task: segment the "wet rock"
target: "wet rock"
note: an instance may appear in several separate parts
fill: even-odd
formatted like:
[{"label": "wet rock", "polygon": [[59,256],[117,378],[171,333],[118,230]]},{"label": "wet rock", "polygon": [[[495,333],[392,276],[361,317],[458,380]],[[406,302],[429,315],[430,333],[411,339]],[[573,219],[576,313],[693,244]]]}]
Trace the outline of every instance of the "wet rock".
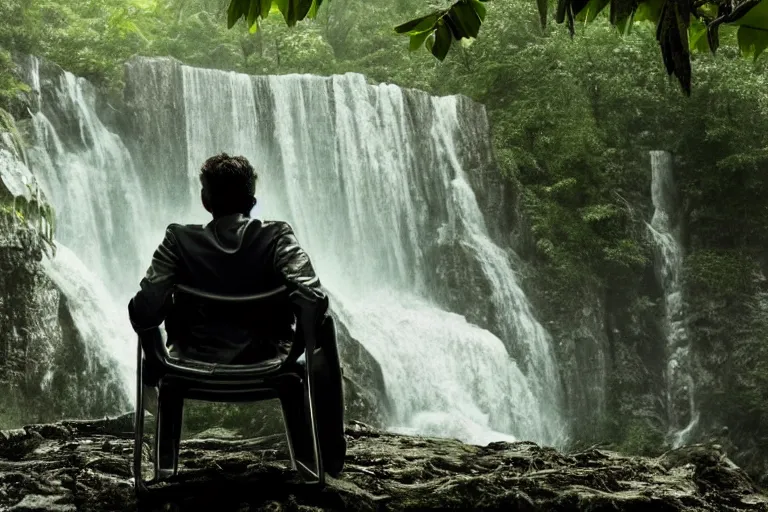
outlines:
[{"label": "wet rock", "polygon": [[70,497],[59,495],[48,496],[40,495],[26,495],[23,500],[9,509],[10,512],[74,512],[77,510],[74,504],[70,503],[61,503]]},{"label": "wet rock", "polygon": [[[118,413],[128,402],[122,386],[113,375],[114,371],[105,364],[82,357],[88,352],[86,342],[74,323],[71,304],[50,277],[45,264],[53,253],[52,209],[40,192],[35,178],[20,157],[0,147],[0,389],[0,428],[11,428],[32,422],[48,422],[67,417],[84,417]],[[116,400],[106,400],[106,396],[116,396]]]},{"label": "wet rock", "polygon": [[[632,457],[594,448],[569,455],[528,442],[494,443],[484,447],[468,445],[454,440],[410,437],[387,433],[355,421],[348,426],[349,449],[345,471],[339,478],[330,478],[323,490],[306,487],[288,467],[284,435],[243,440],[223,430],[209,430],[210,437],[182,441],[180,475],[156,489],[156,499],[142,504],[142,510],[235,510],[239,511],[320,510],[417,510],[441,508],[534,511],[737,511],[768,511],[768,498],[714,445],[698,445],[672,451],[657,458]],[[38,448],[21,460],[0,459],[0,510],[29,511],[137,511],[131,476],[131,435],[113,430],[114,420],[89,421],[89,428],[63,444],[56,436],[60,429],[38,427],[33,431],[40,439]],[[54,438],[44,438],[36,432],[53,432]]]},{"label": "wet rock", "polygon": [[33,431],[29,432],[23,429],[10,430],[0,431],[0,457],[12,460],[19,460],[25,457],[29,453],[35,450],[42,442],[43,438],[38,433]]},{"label": "wet rock", "polygon": [[380,426],[385,424],[392,408],[386,393],[384,380],[380,365],[358,340],[353,337],[344,323],[335,312],[331,311],[335,321],[339,354],[343,370],[343,378],[345,401],[345,412],[347,420],[356,420]]}]

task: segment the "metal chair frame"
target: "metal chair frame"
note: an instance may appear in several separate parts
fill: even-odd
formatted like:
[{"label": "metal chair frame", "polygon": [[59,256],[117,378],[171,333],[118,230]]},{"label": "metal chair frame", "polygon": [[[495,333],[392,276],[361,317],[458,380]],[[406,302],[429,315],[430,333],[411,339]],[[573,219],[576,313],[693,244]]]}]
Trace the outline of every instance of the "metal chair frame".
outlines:
[{"label": "metal chair frame", "polygon": [[[317,424],[313,358],[317,346],[318,304],[300,291],[290,292],[284,287],[256,295],[228,296],[215,294],[185,286],[177,286],[175,292],[214,302],[263,304],[276,301],[290,302],[297,310],[297,335],[287,359],[283,361],[276,359],[252,365],[228,365],[176,359],[169,355],[158,326],[138,334],[134,458],[133,462],[135,490],[138,497],[147,497],[151,492],[150,485],[159,481],[161,474],[160,462],[161,444],[165,440],[161,438],[163,397],[163,390],[171,389],[176,392],[178,400],[192,399],[220,402],[251,402],[280,398],[292,468],[298,471],[305,483],[323,486],[325,481]],[[154,476],[146,482],[142,475],[142,450],[144,434],[145,414],[143,401],[145,365],[152,365],[160,374],[154,446]],[[299,386],[303,392],[303,411],[299,417],[285,413],[288,407],[296,408]],[[309,443],[311,453],[296,453],[297,438],[308,434],[310,439],[303,439],[305,448]],[[178,473],[179,445],[173,446],[173,476]],[[306,371],[295,362],[302,353],[306,355]],[[293,397],[288,396],[290,391],[295,392]]]}]

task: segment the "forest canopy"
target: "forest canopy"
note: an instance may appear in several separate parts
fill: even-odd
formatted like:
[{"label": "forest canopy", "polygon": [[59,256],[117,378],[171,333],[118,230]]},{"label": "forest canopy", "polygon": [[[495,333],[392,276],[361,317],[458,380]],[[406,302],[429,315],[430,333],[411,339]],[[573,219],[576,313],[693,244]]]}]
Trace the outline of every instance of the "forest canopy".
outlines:
[{"label": "forest canopy", "polygon": [[[768,0],[557,0],[555,19],[557,23],[566,23],[571,34],[575,33],[575,22],[592,22],[608,7],[610,23],[623,33],[627,33],[635,21],[649,21],[656,24],[656,36],[667,72],[676,76],[686,94],[690,94],[691,82],[690,50],[710,50],[713,54],[720,45],[719,30],[722,25],[736,26],[738,45],[743,54],[758,57],[768,46]],[[394,30],[410,37],[410,50],[417,50],[424,46],[439,60],[445,60],[453,41],[472,40],[478,37],[481,26],[485,20],[487,9],[485,5],[489,0],[459,0],[454,3],[399,25]],[[228,24],[230,28],[242,18],[253,33],[258,29],[260,20],[265,20],[270,13],[281,13],[289,27],[306,18],[314,19],[324,0],[231,0],[228,10]],[[548,15],[548,0],[536,0],[542,27],[546,26]]]}]

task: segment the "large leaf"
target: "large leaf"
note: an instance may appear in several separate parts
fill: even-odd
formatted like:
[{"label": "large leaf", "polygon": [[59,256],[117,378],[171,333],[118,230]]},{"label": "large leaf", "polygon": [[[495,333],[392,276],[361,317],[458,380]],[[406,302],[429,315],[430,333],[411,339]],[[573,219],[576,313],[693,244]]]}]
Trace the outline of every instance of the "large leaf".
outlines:
[{"label": "large leaf", "polygon": [[751,7],[744,13],[731,23],[739,27],[737,38],[738,44],[741,51],[744,55],[753,55],[756,60],[762,52],[768,48],[768,0],[762,0],[758,4]]},{"label": "large leaf", "polygon": [[409,47],[410,51],[415,51],[419,49],[424,43],[427,38],[435,32],[431,30],[430,30],[415,34],[410,36],[410,40]]},{"label": "large leaf", "polygon": [[[266,19],[268,16],[270,12],[272,5],[272,0],[258,0],[260,5],[260,11],[262,19]],[[250,0],[253,2],[256,0]]]},{"label": "large leaf", "polygon": [[540,25],[541,23],[542,28],[546,27],[547,14],[548,8],[548,0],[537,0],[537,7],[539,15]]},{"label": "large leaf", "polygon": [[310,19],[314,19],[316,17],[320,7],[322,4],[323,0],[315,0],[312,2],[312,6],[309,11],[308,16]]},{"label": "large leaf", "polygon": [[665,0],[647,0],[638,4],[634,17],[634,21],[650,21],[656,23],[659,21],[663,7],[665,3]]},{"label": "large leaf", "polygon": [[250,28],[257,27],[256,23],[257,19],[261,14],[261,4],[260,0],[250,0],[250,3],[247,18],[247,26]]},{"label": "large leaf", "polygon": [[609,19],[611,23],[619,29],[620,33],[625,34],[629,33],[634,20],[636,4],[634,3],[629,3],[623,0],[610,0],[610,10]]},{"label": "large leaf", "polygon": [[597,16],[610,2],[610,0],[589,0],[585,8],[581,10],[576,18],[580,21],[592,22]]},{"label": "large leaf", "polygon": [[430,50],[433,55],[441,61],[445,59],[450,48],[453,38],[451,31],[445,23],[439,23],[435,32],[434,41],[431,46]]},{"label": "large leaf", "polygon": [[411,20],[396,27],[395,30],[398,33],[405,33],[412,34],[419,33],[434,27],[441,13],[439,11],[425,16]]},{"label": "large leaf", "polygon": [[455,33],[456,39],[467,38],[475,38],[478,36],[481,24],[482,23],[475,9],[468,3],[458,2],[449,10],[448,17],[455,27]]},{"label": "large leaf", "polygon": [[743,25],[738,28],[737,39],[739,47],[743,55],[747,56],[752,55],[756,60],[760,55],[760,54],[768,48],[768,30],[749,27],[751,26]]},{"label": "large leaf", "polygon": [[707,52],[710,48],[707,36],[707,26],[696,18],[692,19],[688,29],[689,43],[689,47],[691,51]]},{"label": "large leaf", "polygon": [[[472,0],[472,5],[481,21],[484,21],[486,16],[486,8],[480,0]],[[544,1],[546,6],[546,0],[537,0],[540,1]]]},{"label": "large leaf", "polygon": [[661,12],[657,29],[657,39],[661,48],[663,61],[668,73],[677,77],[685,93],[690,94],[691,69],[688,36],[688,27],[690,20],[690,5],[687,0],[666,0]]},{"label": "large leaf", "polygon": [[295,26],[297,20],[296,15],[296,0],[274,0],[273,4],[274,3],[277,7],[280,13],[282,14],[285,21],[288,26]]},{"label": "large leaf", "polygon": [[559,24],[565,21],[572,36],[575,34],[574,21],[577,15],[586,7],[590,0],[558,0],[556,15],[556,20]]},{"label": "large leaf", "polygon": [[758,29],[768,29],[768,0],[747,0],[739,3],[732,11],[728,17],[728,23],[743,26],[749,26]]},{"label": "large leaf", "polygon": [[768,0],[744,0],[732,2],[722,2],[717,5],[717,17],[708,24],[708,39],[711,50],[715,52],[719,45],[719,27],[723,24],[747,26],[758,29],[768,28],[768,12]]},{"label": "large leaf", "polygon": [[249,0],[231,0],[228,10],[228,27],[232,28],[239,19],[247,14],[250,3]]},{"label": "large leaf", "polygon": [[296,20],[304,20],[307,16],[311,9],[313,4],[313,0],[298,0],[296,7]]}]

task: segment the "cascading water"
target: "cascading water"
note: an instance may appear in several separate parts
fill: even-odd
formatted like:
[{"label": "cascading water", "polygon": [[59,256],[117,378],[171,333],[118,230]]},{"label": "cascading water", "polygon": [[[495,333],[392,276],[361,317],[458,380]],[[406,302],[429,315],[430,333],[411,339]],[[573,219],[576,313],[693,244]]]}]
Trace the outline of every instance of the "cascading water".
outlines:
[{"label": "cascading water", "polygon": [[[558,379],[546,332],[534,318],[504,251],[491,242],[473,194],[465,180],[456,149],[459,145],[456,97],[434,98],[389,85],[369,86],[359,74],[326,78],[294,75],[263,78],[182,67],[190,168],[220,150],[245,154],[262,169],[265,179],[260,192],[265,216],[289,219],[312,254],[325,284],[332,290],[349,330],[379,360],[394,407],[393,426],[403,429],[454,435],[470,441],[487,441],[502,433],[553,443],[560,433]],[[506,314],[506,334],[529,350],[524,374],[507,354],[501,339],[431,304],[422,246],[437,235],[438,220],[453,226],[457,236],[475,252],[492,286],[494,300]],[[271,144],[280,149],[271,157],[264,147]],[[215,138],[210,136],[211,125],[217,126]],[[273,134],[263,129],[274,126]]]},{"label": "cascading water", "polygon": [[89,365],[95,357],[112,361],[115,375],[124,384],[126,396],[132,396],[135,378],[133,362],[136,352],[132,337],[125,327],[125,308],[117,305],[112,293],[105,288],[104,281],[88,269],[82,261],[68,247],[58,243],[55,256],[44,261],[47,272],[58,288],[68,298],[70,311],[79,333],[88,351],[84,356]]},{"label": "cascading water", "polygon": [[[108,361],[123,385],[127,396],[132,396],[134,337],[125,314],[125,307],[118,307],[115,299],[123,299],[130,282],[133,287],[139,274],[136,265],[141,248],[125,228],[125,219],[141,219],[140,212],[129,199],[133,195],[140,195],[131,166],[131,158],[118,136],[108,131],[95,114],[95,92],[88,82],[69,73],[58,75],[58,82],[49,92],[53,100],[48,104],[38,97],[38,111],[33,114],[33,125],[36,144],[27,151],[29,163],[47,197],[54,205],[57,218],[57,249],[46,258],[45,265],[48,274],[68,300],[74,321],[89,352],[83,356],[88,361],[97,358]],[[42,96],[39,60],[31,58],[27,73],[34,92]],[[60,136],[51,118],[63,127],[69,127],[66,139]]]},{"label": "cascading water", "polygon": [[651,151],[652,181],[652,199],[655,210],[649,228],[657,248],[657,274],[664,291],[665,321],[667,356],[666,386],[667,390],[667,409],[669,428],[669,439],[674,448],[684,444],[698,424],[699,418],[695,400],[695,387],[691,371],[691,353],[690,340],[683,317],[682,276],[683,248],[680,239],[679,220],[676,215],[677,203],[677,194],[672,174],[671,155],[665,151]]},{"label": "cascading water", "polygon": [[[443,176],[451,191],[452,199],[450,203],[448,224],[441,228],[441,238],[457,238],[462,245],[470,250],[480,264],[484,274],[491,284],[491,300],[502,315],[501,327],[503,335],[526,356],[526,372],[540,406],[539,411],[550,435],[562,436],[565,430],[559,419],[560,394],[558,369],[551,347],[551,338],[535,317],[530,303],[519,285],[508,254],[491,240],[484,218],[454,149],[460,146],[460,142],[454,138],[457,131],[458,121],[455,97],[432,98],[436,110],[442,113],[440,120],[435,122],[433,132],[436,146],[445,156],[451,166],[442,166]],[[557,434],[557,428],[563,431]]]},{"label": "cascading water", "polygon": [[[491,241],[473,193],[464,176],[458,98],[438,98],[388,85],[371,86],[358,74],[325,78],[303,75],[260,77],[191,68],[166,60],[139,59],[130,64],[126,82],[134,101],[154,114],[134,117],[144,124],[121,139],[100,123],[86,85],[65,74],[60,88],[65,111],[79,117],[80,140],[73,144],[61,137],[63,122],[44,110],[34,118],[40,144],[35,156],[60,217],[62,239],[103,278],[120,301],[136,287],[141,269],[162,237],[164,226],[171,222],[206,222],[206,214],[198,204],[197,169],[206,158],[221,151],[248,156],[259,172],[259,216],[289,220],[312,256],[323,282],[333,294],[335,308],[352,333],[380,363],[393,408],[391,427],[404,431],[454,436],[472,442],[520,438],[555,444],[562,434],[559,381],[547,336],[518,285],[507,253]],[[457,240],[475,254],[491,287],[493,297],[470,297],[466,300],[492,300],[503,314],[503,339],[436,305],[438,292],[430,287],[429,264],[422,248],[447,237]],[[504,345],[524,348],[525,360],[513,361]],[[168,137],[140,137],[144,133],[168,133]]]},{"label": "cascading water", "polygon": [[[109,131],[95,113],[95,91],[89,82],[64,71],[41,103],[40,110],[32,116],[38,144],[29,151],[30,162],[47,196],[55,205],[59,221],[57,238],[72,249],[90,269],[107,282],[122,299],[126,291],[134,288],[143,266],[138,264],[153,247],[143,242],[133,225],[147,225],[147,210],[141,199],[143,192],[129,152],[118,135]],[[34,59],[32,83],[39,85],[38,64]]]}]

